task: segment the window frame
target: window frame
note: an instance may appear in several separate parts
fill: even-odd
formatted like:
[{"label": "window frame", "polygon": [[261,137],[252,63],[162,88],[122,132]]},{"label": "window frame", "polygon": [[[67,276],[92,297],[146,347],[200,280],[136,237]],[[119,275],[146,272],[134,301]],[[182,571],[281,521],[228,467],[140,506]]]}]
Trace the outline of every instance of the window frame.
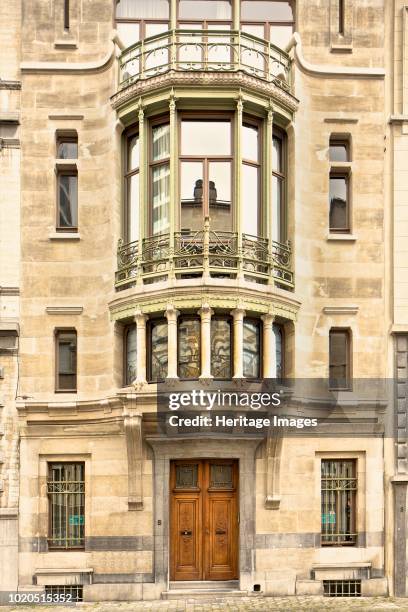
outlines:
[{"label": "window frame", "polygon": [[[273,197],[273,179],[275,176],[281,185],[281,192],[279,206],[280,221],[279,234],[279,239],[278,241],[281,245],[287,241],[288,229],[288,200],[287,196],[288,186],[288,153],[287,132],[273,123],[272,130],[272,141],[271,145],[273,149],[273,139],[275,138],[279,140],[281,144],[281,171],[278,171],[273,168],[273,164],[271,163],[272,174],[271,197],[271,204],[272,208],[274,204]],[[271,228],[271,240],[273,240],[273,228]]]},{"label": "window frame", "polygon": [[243,327],[246,322],[250,322],[254,323],[258,326],[259,330],[259,371],[258,376],[246,376],[244,370],[244,330],[243,328],[242,345],[242,373],[244,379],[253,381],[262,380],[263,376],[263,323],[261,319],[256,317],[248,316],[243,317]]},{"label": "window frame", "polygon": [[[131,186],[131,180],[133,176],[139,175],[139,188],[140,186],[140,141],[139,124],[126,132],[125,140],[124,163],[124,168],[123,179],[124,183],[123,187],[124,193],[124,204],[125,202],[123,218],[123,235],[126,243],[129,243],[130,233],[131,228],[130,226],[131,216],[130,212],[131,202],[130,192]],[[137,168],[129,170],[130,151],[130,143],[135,136],[139,139],[139,165]],[[140,200],[140,188],[139,190],[139,218],[140,216],[141,203]],[[140,240],[140,222],[139,225],[139,237],[135,240]]]},{"label": "window frame", "polygon": [[[281,358],[281,373],[280,377],[276,376],[277,381],[283,381],[285,377],[286,369],[286,361],[285,357],[286,351],[286,346],[285,325],[282,323],[274,321],[272,327],[273,334],[275,333],[274,328],[279,328],[281,336],[282,349]],[[275,348],[275,355],[276,365],[277,367],[276,350],[276,346]]]},{"label": "window frame", "polygon": [[[155,325],[163,324],[168,325],[168,320],[164,317],[160,316],[158,317],[153,317],[148,319],[146,326],[146,334],[147,344],[146,348],[147,362],[146,366],[147,382],[150,384],[156,384],[161,383],[166,381],[166,377],[161,379],[153,380],[152,375],[152,358],[153,354],[152,347],[152,330]],[[167,377],[168,375],[168,352],[167,354]],[[168,336],[167,338],[167,352],[168,350]]]},{"label": "window frame", "polygon": [[[230,186],[231,200],[231,230],[225,230],[233,232],[236,225],[235,195],[234,191],[235,177],[235,163],[236,159],[235,144],[235,123],[236,119],[233,111],[224,111],[226,112],[212,111],[203,112],[195,111],[180,111],[178,119],[178,140],[179,144],[178,151],[178,183],[181,191],[181,168],[183,162],[201,162],[203,166],[203,193],[201,209],[203,224],[206,216],[210,216],[210,208],[208,184],[209,172],[209,164],[212,162],[229,162],[231,166]],[[184,155],[181,151],[181,133],[183,121],[219,121],[228,120],[230,124],[230,155],[213,155],[209,156],[205,155]],[[182,213],[181,192],[178,195],[179,231],[182,231]]]},{"label": "window frame", "polygon": [[[351,234],[351,175],[350,168],[346,168],[338,166],[331,166],[329,174],[329,234]],[[331,208],[331,200],[330,191],[331,179],[339,179],[341,178],[345,180],[346,188],[346,227],[342,228],[335,228],[331,226],[330,218]],[[336,163],[340,164],[343,162],[338,162]]]},{"label": "window frame", "polygon": [[[331,547],[337,547],[341,548],[348,547],[356,547],[358,539],[358,497],[359,493],[358,470],[358,458],[346,458],[332,457],[328,456],[320,459],[320,501],[321,505],[320,516],[321,523],[320,532],[320,543],[322,548]],[[350,533],[338,534],[333,534],[332,537],[337,538],[337,541],[323,541],[323,536],[330,537],[331,533],[323,533],[322,525],[323,491],[328,489],[323,489],[323,479],[322,469],[323,463],[350,463],[353,467],[352,471],[354,475],[348,480],[353,481],[355,488],[350,490],[352,494],[350,497],[352,499],[351,508]],[[342,505],[340,504],[338,490],[336,490],[335,500],[336,518],[339,514],[338,508]],[[344,541],[347,536],[352,539]],[[339,539],[343,536],[343,540]]]},{"label": "window frame", "polygon": [[[264,199],[262,191],[264,175],[264,157],[263,153],[264,149],[263,121],[259,118],[247,115],[243,115],[241,129],[245,126],[252,126],[257,128],[258,132],[258,161],[257,163],[244,157],[243,152],[242,139],[241,142],[241,164],[258,168],[258,199],[257,206],[259,225],[257,237],[261,237],[266,234],[264,226],[265,226],[264,220],[266,211],[263,210],[263,203]],[[242,209],[244,205],[242,201],[241,205]],[[243,191],[241,186],[241,197]],[[236,159],[234,156],[234,163]]]},{"label": "window frame", "polygon": [[[85,542],[86,514],[86,465],[85,461],[53,461],[47,461],[47,491],[48,513],[48,525],[47,540],[48,550],[53,551],[76,551],[85,549]],[[65,481],[68,482],[80,482],[83,486],[83,491],[64,495],[83,495],[83,504],[79,507],[83,508],[83,512],[80,516],[84,516],[84,532],[83,541],[80,545],[60,546],[53,544],[52,531],[53,522],[52,501],[52,493],[49,492],[48,487],[48,483],[59,482],[51,479],[53,465],[54,467],[59,465],[64,466],[82,466],[83,472],[83,480],[79,481]]]},{"label": "window frame", "polygon": [[[128,370],[128,337],[130,332],[134,329],[136,332],[136,344],[137,342],[137,328],[136,323],[129,323],[124,326],[123,333],[123,369],[122,384],[126,387],[130,386],[133,382],[128,382],[127,378]],[[137,358],[137,350],[136,352],[136,360]],[[136,364],[136,370],[137,368],[137,362]]]},{"label": "window frame", "polygon": [[[55,370],[54,393],[78,393],[78,334],[76,328],[65,328],[61,327],[59,328],[55,328],[54,333],[55,357]],[[59,371],[60,356],[59,352],[60,342],[59,338],[61,334],[71,334],[75,335],[76,340],[75,347],[75,372],[73,376],[75,377],[75,389],[65,389],[59,387],[60,369]]]},{"label": "window frame", "polygon": [[[200,316],[192,314],[183,314],[178,316],[177,321],[177,375],[181,381],[185,381],[198,380],[200,376],[202,369],[201,355],[202,345],[201,322]],[[199,373],[197,377],[188,377],[188,378],[180,376],[180,326],[182,322],[189,320],[193,320],[198,322],[198,369]]]},{"label": "window frame", "polygon": [[[219,378],[214,376],[211,369],[211,375],[213,376],[213,380],[220,381],[227,381],[232,380],[233,376],[233,367],[234,345],[233,322],[233,317],[227,314],[223,315],[222,313],[211,316],[211,321],[222,320],[228,322],[230,334],[229,333],[230,351],[230,358],[229,362],[230,376],[229,378]],[[211,359],[212,347],[212,331],[210,328],[210,357]]]},{"label": "window frame", "polygon": [[[62,168],[57,166],[56,176],[57,190],[56,231],[58,232],[77,233],[79,225],[79,208],[78,201],[79,181],[77,167],[73,165]],[[60,194],[61,189],[60,184],[60,180],[62,176],[74,177],[76,178],[77,186],[77,190],[76,197],[75,206],[77,221],[76,225],[68,226],[61,226],[60,223],[61,199]]]},{"label": "window frame", "polygon": [[[352,391],[352,373],[353,369],[352,362],[352,357],[353,353],[352,348],[352,332],[350,328],[344,327],[332,327],[329,331],[329,379],[328,377],[329,390],[336,391]],[[330,372],[332,367],[337,367],[332,364],[331,335],[335,333],[343,333],[346,338],[346,382],[345,386],[336,386],[332,384],[333,379]]]},{"label": "window frame", "polygon": [[171,151],[169,146],[169,156],[163,159],[157,160],[153,160],[153,129],[162,125],[169,125],[170,129],[170,118],[169,114],[166,114],[151,118],[149,122],[148,139],[148,155],[149,171],[148,169],[149,180],[147,194],[148,192],[147,223],[147,236],[151,238],[156,237],[169,235],[171,226],[170,211],[170,201],[168,211],[169,219],[169,227],[168,231],[162,234],[153,234],[153,168],[166,165],[168,164],[170,171],[171,167]]}]

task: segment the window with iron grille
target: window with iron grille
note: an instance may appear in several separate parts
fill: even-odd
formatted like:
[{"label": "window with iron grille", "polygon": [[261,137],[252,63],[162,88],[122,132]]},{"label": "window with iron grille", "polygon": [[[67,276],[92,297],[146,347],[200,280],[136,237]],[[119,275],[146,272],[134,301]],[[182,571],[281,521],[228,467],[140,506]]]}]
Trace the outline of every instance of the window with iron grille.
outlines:
[{"label": "window with iron grille", "polygon": [[53,603],[74,603],[83,601],[83,585],[45,585],[45,591],[46,599],[47,603],[51,601]]},{"label": "window with iron grille", "polygon": [[323,580],[324,596],[329,597],[361,597],[361,580]]},{"label": "window with iron grille", "polygon": [[49,502],[49,535],[48,542],[50,548],[67,549],[84,547],[85,517],[84,511],[85,499],[85,485],[84,476],[85,469],[83,463],[51,463],[49,467],[49,473],[47,487]]},{"label": "window with iron grille", "polygon": [[355,460],[322,460],[321,466],[321,545],[344,546],[356,545],[356,496],[357,488],[356,465]]}]

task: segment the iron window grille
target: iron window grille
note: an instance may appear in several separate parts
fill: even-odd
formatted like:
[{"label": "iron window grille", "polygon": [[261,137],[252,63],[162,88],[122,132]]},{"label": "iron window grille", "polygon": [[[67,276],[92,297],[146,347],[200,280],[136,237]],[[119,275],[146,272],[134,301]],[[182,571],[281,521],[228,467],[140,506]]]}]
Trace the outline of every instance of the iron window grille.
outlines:
[{"label": "iron window grille", "polygon": [[352,460],[322,460],[321,467],[321,544],[325,546],[329,545],[336,546],[352,546],[356,544],[357,536],[355,528],[356,522],[356,495],[357,489],[356,462]]},{"label": "iron window grille", "polygon": [[45,594],[47,603],[50,598],[52,603],[75,603],[83,601],[83,585],[45,585]]},{"label": "iron window grille", "polygon": [[50,465],[47,487],[49,502],[49,534],[48,543],[50,548],[65,549],[75,549],[84,547],[85,520],[85,484],[84,475],[85,469],[83,463],[59,463]]},{"label": "iron window grille", "polygon": [[323,580],[324,596],[327,597],[361,597],[361,580]]}]

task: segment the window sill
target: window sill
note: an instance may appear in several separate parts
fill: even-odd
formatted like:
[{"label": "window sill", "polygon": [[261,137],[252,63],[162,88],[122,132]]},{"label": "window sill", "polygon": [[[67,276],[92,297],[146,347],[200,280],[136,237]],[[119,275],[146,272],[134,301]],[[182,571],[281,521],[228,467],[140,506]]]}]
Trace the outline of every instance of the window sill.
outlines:
[{"label": "window sill", "polygon": [[78,45],[76,41],[72,40],[56,40],[54,43],[54,48],[59,49],[77,49]]},{"label": "window sill", "polygon": [[351,53],[353,52],[353,48],[352,44],[332,44],[330,50],[331,53]]},{"label": "window sill", "polygon": [[329,233],[326,237],[327,242],[328,241],[336,241],[351,242],[355,242],[358,238],[358,236],[354,234],[350,233]]},{"label": "window sill", "polygon": [[54,241],[60,241],[58,240],[67,241],[77,241],[81,239],[80,233],[76,232],[56,232],[49,235],[49,240]]}]

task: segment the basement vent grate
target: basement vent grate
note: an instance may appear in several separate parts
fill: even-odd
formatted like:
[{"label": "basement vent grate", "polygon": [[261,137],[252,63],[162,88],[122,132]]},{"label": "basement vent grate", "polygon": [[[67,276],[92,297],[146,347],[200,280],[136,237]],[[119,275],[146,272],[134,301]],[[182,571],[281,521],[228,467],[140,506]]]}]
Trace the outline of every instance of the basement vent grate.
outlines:
[{"label": "basement vent grate", "polygon": [[324,596],[329,597],[361,597],[361,580],[323,580]]},{"label": "basement vent grate", "polygon": [[64,604],[65,603],[75,603],[83,601],[83,585],[45,585],[45,594],[47,599],[52,598],[52,602]]}]

